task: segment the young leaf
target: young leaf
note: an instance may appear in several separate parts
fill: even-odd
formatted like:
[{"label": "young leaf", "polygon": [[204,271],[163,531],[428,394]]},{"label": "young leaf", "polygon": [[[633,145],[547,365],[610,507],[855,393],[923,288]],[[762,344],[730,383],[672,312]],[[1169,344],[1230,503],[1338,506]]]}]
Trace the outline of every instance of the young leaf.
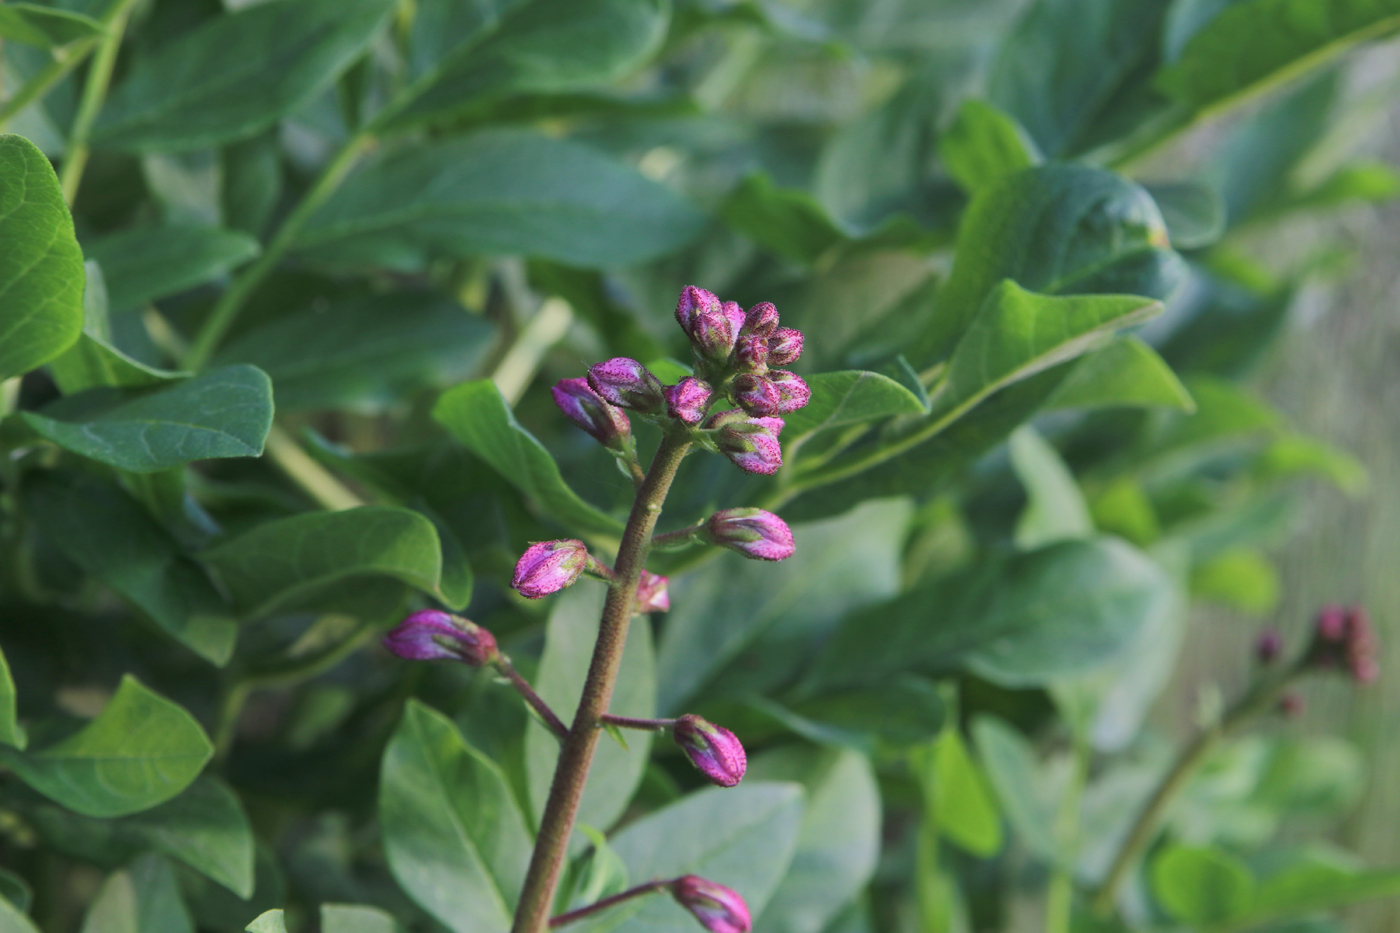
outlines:
[{"label": "young leaf", "polygon": [[627,266],[673,252],[690,241],[700,230],[703,218],[684,200],[626,165],[581,144],[517,130],[499,130],[401,149],[359,171],[307,221],[295,245],[311,260],[359,270],[368,265],[415,272],[437,257],[519,254],[557,260],[574,266]]},{"label": "young leaf", "polygon": [[137,308],[151,301],[167,297],[218,277],[256,256],[260,250],[257,240],[244,233],[207,226],[187,224],[181,225],[133,228],[84,243],[86,257],[101,264],[111,312],[122,312]]},{"label": "young leaf", "polygon": [[848,236],[812,196],[801,190],[777,188],[766,174],[757,173],[747,176],[726,200],[720,211],[725,221],[759,245],[796,262],[811,264],[832,247],[847,240]]},{"label": "young leaf", "polygon": [[401,508],[368,506],[334,512],[311,512],[262,523],[234,539],[204,552],[199,556],[220,578],[238,610],[247,617],[260,617],[292,604],[301,604],[347,579],[367,576],[390,577],[432,594],[437,589],[441,570],[441,552],[433,523],[417,512]]},{"label": "young leaf", "polygon": [[183,151],[250,137],[316,98],[362,53],[394,7],[394,0],[276,0],[217,17],[135,61],[133,68],[111,94],[92,133],[94,142],[105,147],[137,152]]},{"label": "young leaf", "polygon": [[1156,898],[1173,917],[1194,926],[1206,926],[1226,924],[1243,916],[1255,900],[1255,881],[1248,867],[1235,857],[1217,849],[1178,846],[1166,850],[1156,857],[1151,868],[1152,889]]},{"label": "young leaf", "polygon": [[974,193],[1003,177],[1039,163],[1042,159],[1034,143],[1014,119],[992,105],[970,97],[963,102],[953,122],[939,140],[939,154],[948,171],[966,191]]},{"label": "young leaf", "polygon": [[67,44],[76,40],[100,36],[105,30],[100,22],[86,15],[25,2],[0,5],[0,38],[11,40],[46,49]]},{"label": "young leaf", "polygon": [[1001,814],[982,769],[969,753],[957,726],[945,729],[933,745],[929,773],[924,777],[931,785],[928,790],[933,810],[932,818],[940,834],[966,851],[981,858],[988,858],[1000,851],[1003,844]]},{"label": "young leaf", "polygon": [[400,885],[420,905],[455,933],[507,930],[530,856],[531,842],[506,780],[496,765],[467,745],[449,719],[411,699],[383,757],[380,787],[380,818],[389,865]]},{"label": "young leaf", "polygon": [[1045,410],[1127,406],[1177,409],[1187,413],[1195,412],[1195,403],[1190,393],[1165,361],[1148,345],[1135,336],[1124,336],[1083,357],[1045,403]]},{"label": "young leaf", "polygon": [[97,718],[73,735],[43,750],[22,752],[0,745],[0,758],[31,787],[60,804],[81,814],[97,817],[116,817],[147,810],[176,796],[196,778],[213,753],[213,747],[194,718],[181,707],[147,689],[128,674]]},{"label": "young leaf", "polygon": [[149,854],[138,859],[128,867],[109,875],[89,907],[82,926],[83,933],[126,933],[133,930],[142,933],[194,933],[194,925],[182,899],[175,875],[169,863],[159,855]]},{"label": "young leaf", "polygon": [[622,532],[622,524],[581,499],[564,481],[553,458],[538,440],[520,425],[495,384],[489,379],[464,383],[443,393],[433,410],[433,417],[474,454],[485,461],[516,488],[539,504],[546,513],[567,525],[581,530],[616,535]]},{"label": "young leaf", "polygon": [[389,914],[377,908],[367,906],[340,904],[322,904],[320,913],[322,933],[402,933],[402,929]]},{"label": "young leaf", "polygon": [[153,391],[132,395],[114,389],[96,388],[56,401],[38,412],[22,412],[23,420],[41,436],[72,452],[133,472],[151,473],[203,459],[260,456],[273,418],[272,384],[265,373],[253,366],[238,365],[215,369]]},{"label": "young leaf", "polygon": [[1015,544],[1026,551],[1058,541],[1086,538],[1093,534],[1094,526],[1079,486],[1057,451],[1029,425],[1024,425],[1010,436],[1009,450],[1013,469],[1027,493],[1027,503],[1018,520],[1015,531]]},{"label": "young leaf", "polygon": [[76,341],[83,327],[83,257],[74,235],[72,219],[51,164],[33,144],[19,136],[0,134],[0,381],[24,373],[56,357]]},{"label": "young leaf", "polygon": [[919,398],[907,387],[886,376],[874,372],[843,371],[814,374],[806,379],[812,394],[807,406],[785,416],[784,439],[796,439],[830,428],[878,420],[899,415],[924,414],[927,410]]}]

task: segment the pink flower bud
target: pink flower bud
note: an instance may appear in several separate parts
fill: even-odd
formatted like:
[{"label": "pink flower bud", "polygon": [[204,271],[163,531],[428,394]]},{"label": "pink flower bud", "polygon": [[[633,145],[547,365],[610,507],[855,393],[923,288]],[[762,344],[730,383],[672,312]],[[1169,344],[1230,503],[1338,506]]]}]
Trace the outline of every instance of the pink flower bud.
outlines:
[{"label": "pink flower bud", "polygon": [[1305,665],[1320,669],[1346,668],[1355,680],[1362,683],[1371,682],[1379,676],[1378,645],[1374,629],[1365,610],[1358,606],[1345,609],[1335,606],[1327,606],[1320,611],[1315,627],[1313,640],[1305,656]]},{"label": "pink flower bud", "polygon": [[780,398],[777,408],[777,413],[788,413],[805,407],[810,399],[811,391],[805,381],[795,374],[785,370],[771,370],[766,378],[779,390]]},{"label": "pink flower bud", "polygon": [[490,632],[463,618],[438,610],[429,609],[412,613],[381,639],[384,646],[398,657],[410,660],[455,660],[477,667],[493,662],[499,655],[495,639]]},{"label": "pink flower bud", "polygon": [[769,365],[780,366],[789,364],[800,358],[803,349],[804,337],[800,331],[790,328],[778,328],[768,337],[769,351]]},{"label": "pink flower bud", "polygon": [[766,365],[769,354],[768,344],[765,338],[750,334],[743,334],[737,338],[735,346],[735,362],[744,369],[751,372],[763,373],[766,369]]},{"label": "pink flower bud", "polygon": [[746,314],[738,303],[733,301],[724,301],[721,306],[722,310],[730,324],[731,331],[737,338],[746,321]]},{"label": "pink flower bud", "polygon": [[779,315],[775,306],[769,302],[760,302],[747,311],[741,333],[765,337],[773,333],[778,324]]},{"label": "pink flower bud", "polygon": [[682,330],[689,334],[691,320],[698,311],[705,310],[719,310],[720,302],[717,296],[707,290],[692,286],[687,286],[681,290],[675,314],[676,319]]},{"label": "pink flower bud", "polygon": [[773,561],[784,560],[795,552],[794,540],[789,526],[777,515],[758,508],[733,508],[714,513],[706,523],[702,534],[710,543],[732,549],[752,558]]},{"label": "pink flower bud", "polygon": [[691,713],[678,718],[672,730],[673,739],[680,745],[692,762],[711,782],[724,787],[733,787],[741,781],[746,770],[746,754],[742,745],[733,733]]},{"label": "pink flower bud", "polygon": [[588,568],[590,557],[582,541],[571,539],[537,542],[527,549],[517,563],[511,585],[527,598],[539,598],[561,590],[573,584]]},{"label": "pink flower bud", "polygon": [[562,379],[552,390],[555,403],[570,420],[608,448],[618,450],[625,450],[630,434],[630,423],[625,413],[607,402],[593,390],[585,378]]},{"label": "pink flower bud", "polygon": [[737,335],[737,330],[722,309],[707,309],[699,311],[692,316],[687,334],[696,355],[702,359],[721,363],[727,360],[734,346]]},{"label": "pink flower bud", "polygon": [[614,358],[590,367],[587,380],[591,388],[607,402],[620,407],[632,409],[647,414],[657,414],[664,410],[665,400],[661,383],[640,362],[627,358]]},{"label": "pink flower bud", "polygon": [[782,419],[774,417],[742,418],[743,412],[733,410],[713,417],[707,421],[707,426],[714,421],[719,425],[714,435],[716,448],[736,465],[747,472],[771,476],[782,464],[782,453],[778,435],[784,425]]},{"label": "pink flower bud", "polygon": [[736,402],[748,413],[758,416],[770,416],[778,413],[781,400],[781,393],[779,387],[763,376],[751,373],[744,373],[735,378],[732,384],[731,392]]},{"label": "pink flower bud", "polygon": [[1281,634],[1275,629],[1269,628],[1261,632],[1255,641],[1255,655],[1259,663],[1267,665],[1273,663],[1281,654],[1284,646]]},{"label": "pink flower bud", "polygon": [[668,415],[690,425],[694,425],[700,421],[709,402],[712,392],[709,384],[693,377],[686,377],[674,386],[664,387]]},{"label": "pink flower bud", "polygon": [[670,611],[667,577],[643,570],[638,586],[634,614]]},{"label": "pink flower bud", "polygon": [[743,898],[735,890],[694,875],[685,875],[671,883],[671,893],[675,900],[689,911],[709,933],[748,933],[753,928],[749,910]]}]

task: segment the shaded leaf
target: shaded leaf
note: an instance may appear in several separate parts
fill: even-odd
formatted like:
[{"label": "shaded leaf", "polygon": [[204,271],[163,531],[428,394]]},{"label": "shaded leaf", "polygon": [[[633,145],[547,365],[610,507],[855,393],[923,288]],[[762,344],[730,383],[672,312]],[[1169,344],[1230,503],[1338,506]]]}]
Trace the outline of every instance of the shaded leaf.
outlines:
[{"label": "shaded leaf", "polygon": [[254,838],[248,819],[237,796],[229,786],[215,777],[200,777],[177,797],[148,811],[124,819],[123,828],[139,835],[144,842],[181,861],[245,899],[252,895],[254,884]]},{"label": "shaded leaf", "polygon": [[1124,336],[1084,356],[1045,403],[1046,410],[1124,406],[1173,408],[1189,413],[1195,411],[1195,403],[1185,386],[1157,352],[1137,337]]},{"label": "shaded leaf", "polygon": [[1054,863],[1060,856],[1054,829],[1058,789],[1046,776],[1029,743],[1023,736],[1001,720],[988,715],[979,715],[972,722],[972,731],[981,761],[996,792],[1002,811],[1027,848],[1041,858]]},{"label": "shaded leaf", "polygon": [[0,37],[45,49],[63,45],[81,39],[99,36],[105,32],[102,23],[86,15],[31,3],[19,2],[0,5]]},{"label": "shaded leaf", "polygon": [[1161,211],[1171,245],[1177,249],[1198,249],[1218,241],[1225,231],[1227,218],[1225,202],[1213,187],[1197,183],[1183,182],[1147,185],[1147,189]]},{"label": "shaded leaf", "polygon": [[1029,425],[1024,425],[1012,434],[1009,445],[1012,466],[1027,495],[1027,503],[1018,520],[1015,530],[1015,544],[1022,549],[1032,549],[1058,541],[1090,537],[1094,531],[1094,526],[1078,484],[1056,450]]},{"label": "shaded leaf", "polygon": [[129,867],[109,875],[89,907],[82,928],[82,933],[194,933],[194,925],[182,899],[175,875],[168,862],[158,855],[148,854],[140,858]]},{"label": "shaded leaf", "polygon": [[1042,160],[1035,145],[1013,118],[986,102],[970,98],[963,102],[953,121],[940,138],[939,154],[947,170],[966,191],[975,192],[1003,177],[1031,167]]},{"label": "shaded leaf", "polygon": [[215,227],[193,224],[135,228],[108,235],[84,244],[85,255],[101,265],[111,311],[118,312],[133,309],[153,300],[167,297],[226,274],[234,268],[255,257],[260,251],[258,241],[247,234]]},{"label": "shaded leaf", "polygon": [[833,220],[815,198],[801,190],[778,188],[766,174],[756,173],[747,176],[725,201],[720,211],[725,221],[759,245],[796,262],[813,263],[829,249],[847,240],[847,235]]}]

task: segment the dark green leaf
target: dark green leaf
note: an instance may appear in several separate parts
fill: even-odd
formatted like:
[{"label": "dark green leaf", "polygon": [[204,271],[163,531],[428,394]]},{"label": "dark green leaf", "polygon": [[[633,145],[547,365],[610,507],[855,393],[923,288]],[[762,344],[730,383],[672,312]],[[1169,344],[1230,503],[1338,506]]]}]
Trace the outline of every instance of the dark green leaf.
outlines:
[{"label": "dark green leaf", "polygon": [[212,19],[148,56],[137,59],[131,72],[114,90],[101,113],[92,138],[97,144],[126,151],[153,152],[188,150],[250,137],[316,98],[364,50],[394,7],[394,0],[275,0]]},{"label": "dark green leaf", "polygon": [[101,265],[111,311],[120,312],[137,308],[153,300],[167,297],[218,277],[256,256],[260,249],[257,240],[244,233],[199,225],[137,227],[84,243],[85,255]]},{"label": "dark green leaf", "polygon": [[499,767],[466,744],[457,729],[442,715],[411,699],[383,757],[380,787],[380,818],[389,865],[402,888],[430,913],[455,933],[483,933],[507,930],[530,856],[531,842],[522,818]]},{"label": "dark green leaf", "polygon": [[69,809],[94,817],[117,817],[146,810],[174,797],[194,781],[214,750],[198,723],[183,708],[155,694],[128,674],[97,718],[66,739],[41,751],[18,752],[0,744],[0,758],[31,787]]},{"label": "dark green leaf", "polygon": [[939,140],[939,154],[947,170],[966,191],[975,192],[1006,176],[1031,167],[1041,161],[1038,150],[1016,121],[997,108],[978,99],[967,99],[962,104],[953,122]]},{"label": "dark green leaf", "polygon": [[473,453],[485,461],[514,486],[541,506],[544,512],[559,521],[582,530],[608,534],[621,534],[622,524],[581,499],[564,481],[554,460],[541,444],[519,424],[492,380],[478,380],[457,386],[442,394],[433,410],[434,418]]},{"label": "dark green leaf", "polygon": [[38,412],[24,412],[22,418],[39,434],[58,445],[79,454],[133,472],[155,472],[201,459],[260,456],[273,416],[272,386],[266,374],[252,366],[241,365],[219,368],[157,390],[133,396],[114,389],[95,388],[53,403]]},{"label": "dark green leaf", "polygon": [[746,177],[724,203],[720,213],[730,225],[756,243],[786,258],[803,263],[813,263],[830,248],[847,240],[847,235],[812,196],[800,190],[777,188],[766,174],[756,173]]},{"label": "dark green leaf", "polygon": [[168,862],[158,855],[150,854],[140,858],[127,868],[109,875],[89,907],[82,926],[83,933],[128,933],[133,930],[142,933],[194,933],[193,922],[183,902],[174,872]]},{"label": "dark green leaf", "polygon": [[401,508],[368,506],[334,512],[311,512],[262,523],[234,539],[204,552],[200,557],[220,578],[234,603],[246,617],[262,616],[291,604],[300,604],[349,579],[368,576],[394,578],[431,594],[438,588],[442,558],[436,531],[429,520],[417,512]]},{"label": "dark green leaf", "polygon": [[868,753],[874,753],[878,747],[873,738],[894,746],[907,746],[930,740],[942,730],[948,717],[948,708],[936,685],[923,678],[901,675],[885,683],[849,690],[842,690],[809,699],[794,701],[785,717],[771,703],[768,707],[784,725],[813,742],[857,748]]},{"label": "dark green leaf", "polygon": [[1177,249],[1197,249],[1214,243],[1225,233],[1227,219],[1225,203],[1214,188],[1199,183],[1177,183],[1148,185],[1147,189],[1161,211],[1171,245]]},{"label": "dark green leaf", "polygon": [[254,884],[254,837],[247,817],[235,792],[217,778],[201,777],[175,798],[155,808],[124,819],[123,828],[136,834],[145,842],[167,855],[180,860],[245,899],[252,895]]},{"label": "dark green leaf", "polygon": [[50,162],[33,144],[20,136],[0,134],[0,381],[24,373],[56,357],[76,341],[83,327],[83,290],[84,274],[82,254],[74,235],[72,219]]},{"label": "dark green leaf", "polygon": [[1177,846],[1167,850],[1156,857],[1151,868],[1152,887],[1155,897],[1170,914],[1179,920],[1195,925],[1216,925],[1238,919],[1249,909],[1255,898],[1255,881],[1247,866],[1238,859],[1220,850]]},{"label": "dark green leaf", "polygon": [[19,875],[5,869],[0,869],[0,929],[4,929],[10,933],[32,933],[33,927],[18,923],[14,911],[27,912],[33,900],[33,892],[27,881]]},{"label": "dark green leaf", "polygon": [[0,5],[0,38],[11,40],[42,48],[64,45],[75,40],[99,36],[106,30],[100,22],[82,14],[31,3],[21,2]]},{"label": "dark green leaf", "polygon": [[415,271],[437,256],[459,257],[476,254],[524,254],[581,266],[626,266],[670,253],[689,242],[700,230],[701,216],[684,200],[620,162],[577,143],[520,131],[496,131],[402,149],[358,172],[308,221],[295,245],[311,259],[342,267],[361,268],[366,264]]},{"label": "dark green leaf", "polygon": [[808,406],[785,416],[784,440],[793,440],[830,428],[878,420],[899,415],[922,414],[927,410],[921,399],[905,386],[886,376],[874,372],[842,371],[815,374],[806,380],[812,391]]},{"label": "dark green leaf", "polygon": [[1191,395],[1172,370],[1156,351],[1136,337],[1126,336],[1115,340],[1104,347],[1085,356],[1075,367],[1046,402],[1045,409],[1091,408],[1125,406],[1178,409],[1189,414],[1195,410],[1195,403]]}]

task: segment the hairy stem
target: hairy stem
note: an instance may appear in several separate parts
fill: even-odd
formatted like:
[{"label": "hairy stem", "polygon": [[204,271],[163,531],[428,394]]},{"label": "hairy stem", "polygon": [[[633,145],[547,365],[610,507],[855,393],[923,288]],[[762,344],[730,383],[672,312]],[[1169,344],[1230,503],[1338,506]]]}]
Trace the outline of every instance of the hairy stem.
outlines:
[{"label": "hairy stem", "polygon": [[644,481],[637,494],[614,565],[615,579],[606,599],[597,640],[580,701],[570,732],[562,747],[512,929],[514,933],[542,933],[547,927],[561,869],[601,727],[613,692],[633,610],[637,587],[650,547],[651,537],[675,472],[691,444],[687,437],[666,434],[663,438]]},{"label": "hairy stem", "polygon": [[664,891],[672,883],[667,881],[653,881],[624,891],[601,900],[593,904],[556,916],[549,921],[549,928],[557,928],[587,917],[639,896]]},{"label": "hairy stem", "polygon": [[651,719],[620,716],[611,714],[604,714],[602,720],[604,724],[645,731],[664,731],[676,725],[677,719]]},{"label": "hairy stem", "polygon": [[73,69],[83,62],[96,46],[98,40],[94,38],[81,40],[70,45],[34,75],[0,106],[0,130],[7,121],[36,100],[43,97],[52,87]]},{"label": "hairy stem", "polygon": [[494,663],[495,671],[508,680],[531,708],[535,710],[545,724],[561,741],[567,739],[570,730],[523,677],[516,671],[507,658],[503,656]]},{"label": "hairy stem", "polygon": [[67,140],[59,178],[66,202],[71,206],[75,201],[89,154],[88,141],[92,127],[105,99],[129,14],[134,4],[134,0],[115,0],[101,18],[106,30],[89,68],[81,100]]}]

